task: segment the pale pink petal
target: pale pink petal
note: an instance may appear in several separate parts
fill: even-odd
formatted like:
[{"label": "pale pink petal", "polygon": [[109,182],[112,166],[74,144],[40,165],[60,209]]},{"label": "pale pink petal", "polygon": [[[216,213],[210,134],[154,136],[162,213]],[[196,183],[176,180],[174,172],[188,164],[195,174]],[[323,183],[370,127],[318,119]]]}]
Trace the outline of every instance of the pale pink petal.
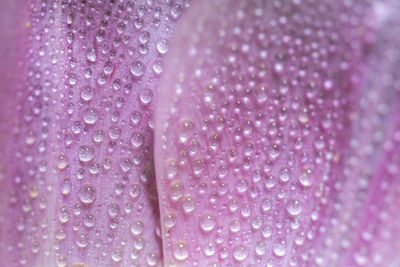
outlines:
[{"label": "pale pink petal", "polygon": [[[394,49],[398,44],[398,29],[386,30],[389,26],[383,11],[389,7],[383,2],[379,6],[366,1],[197,1],[181,21],[165,63],[168,67],[162,79],[156,115],[155,158],[161,213],[165,266],[354,266],[359,263],[357,252],[365,246],[382,257],[368,256],[366,266],[390,263],[393,252],[389,249],[400,244],[379,238],[378,244],[360,242],[358,233],[365,228],[365,219],[370,214],[366,206],[371,202],[381,207],[385,202],[391,204],[386,216],[392,215],[397,200],[398,184],[394,183],[393,196],[382,202],[378,199],[374,180],[382,178],[388,182],[379,182],[384,188],[397,174],[388,174],[382,170],[391,165],[389,159],[399,161],[394,155],[399,141],[389,141],[393,137],[399,100],[397,89],[378,77],[387,74],[399,76],[396,66],[400,54]],[[384,231],[392,240],[399,237],[397,227],[388,222]],[[371,223],[378,228],[381,220],[377,211],[373,211]],[[386,146],[381,142],[374,143],[375,138],[388,140]],[[365,175],[364,170],[369,170],[371,177]]]},{"label": "pale pink petal", "polygon": [[[0,74],[12,76],[1,96],[5,95],[4,105],[11,110],[1,123],[12,134],[2,135],[1,146],[1,212],[0,266],[62,266],[162,266],[161,240],[159,236],[159,214],[153,167],[153,117],[154,100],[163,66],[163,58],[176,22],[188,5],[188,1],[161,1],[39,0],[14,2],[1,0],[0,9],[10,30],[1,40],[1,50],[7,59],[2,65],[2,70],[9,65],[9,70]],[[14,37],[12,29],[23,33]]]}]

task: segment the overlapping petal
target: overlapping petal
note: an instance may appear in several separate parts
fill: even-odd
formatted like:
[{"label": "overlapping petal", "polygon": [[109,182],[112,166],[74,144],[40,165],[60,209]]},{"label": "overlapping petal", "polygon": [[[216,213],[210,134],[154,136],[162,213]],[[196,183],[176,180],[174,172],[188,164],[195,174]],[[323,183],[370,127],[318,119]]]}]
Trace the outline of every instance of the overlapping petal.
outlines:
[{"label": "overlapping petal", "polygon": [[388,217],[396,217],[391,208],[398,202],[397,166],[398,158],[398,78],[398,26],[388,30],[389,25],[396,25],[396,7],[390,2],[343,1],[201,1],[192,6],[178,29],[165,64],[169,65],[162,79],[157,109],[155,155],[161,214],[165,265],[170,266],[339,266],[387,266],[394,261],[398,235],[397,227]]},{"label": "overlapping petal", "polygon": [[[163,56],[168,50],[168,43],[176,22],[187,5],[188,1],[37,1],[2,1],[0,9],[7,24],[3,27],[8,30],[2,39],[2,50],[6,59],[2,64],[8,82],[3,91],[8,118],[2,118],[2,126],[8,130],[7,136],[2,134],[2,200],[0,255],[0,265],[15,266],[161,266],[162,259],[157,196],[153,166],[153,122],[154,96],[157,92],[159,78],[163,70]],[[26,17],[13,12],[21,11]],[[16,51],[13,46],[23,47]],[[14,30],[22,34],[16,36]]]},{"label": "overlapping petal", "polygon": [[0,127],[0,265],[15,266],[302,266],[399,266],[397,252],[400,248],[397,206],[399,202],[400,127],[399,36],[399,6],[395,0],[375,1],[360,0],[320,1],[310,0],[264,1],[202,0],[196,1],[176,0],[103,1],[99,0],[64,1],[53,0],[5,1],[0,2],[0,80],[1,84]]}]

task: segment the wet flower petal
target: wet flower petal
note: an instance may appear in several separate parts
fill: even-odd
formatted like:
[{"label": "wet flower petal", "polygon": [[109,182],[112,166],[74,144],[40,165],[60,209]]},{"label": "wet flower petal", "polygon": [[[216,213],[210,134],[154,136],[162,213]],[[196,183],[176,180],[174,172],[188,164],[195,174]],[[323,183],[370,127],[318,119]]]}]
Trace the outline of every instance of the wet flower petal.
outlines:
[{"label": "wet flower petal", "polygon": [[[397,266],[400,262],[396,252],[400,248],[397,207],[399,196],[400,122],[397,115],[400,111],[398,71],[399,53],[398,5],[394,0],[378,1],[319,1],[307,0],[275,1],[197,1],[183,19],[177,35],[172,38],[176,23],[188,5],[188,1],[35,1],[7,0],[0,3],[0,81],[1,85],[0,126],[0,266],[159,266],[164,265],[235,266],[259,265],[272,266]],[[153,128],[157,130],[155,151],[159,199],[155,186],[153,163]],[[158,199],[161,207],[162,235],[159,229]],[[157,122],[153,122],[154,103],[158,103]],[[158,96],[159,79],[165,73]]]},{"label": "wet flower petal", "polygon": [[[387,31],[388,25],[395,25],[397,10],[387,2],[342,1],[199,1],[186,13],[171,44],[161,85],[156,115],[156,140],[155,146],[156,168],[161,214],[165,265],[234,266],[360,266],[396,264],[393,247],[398,247],[398,229],[389,218],[397,201],[398,183],[393,181],[398,174],[396,166],[398,159],[398,120],[399,96],[398,83],[399,35],[397,26]],[[361,239],[365,230],[370,240]],[[376,245],[371,237],[376,235]]]},{"label": "wet flower petal", "polygon": [[168,50],[168,43],[178,18],[186,8],[188,1],[30,1],[7,1],[0,3],[2,26],[6,30],[1,38],[2,65],[1,72],[3,85],[1,99],[2,110],[1,159],[1,215],[0,266],[161,266],[162,259],[157,196],[153,166],[153,109],[164,55]]}]

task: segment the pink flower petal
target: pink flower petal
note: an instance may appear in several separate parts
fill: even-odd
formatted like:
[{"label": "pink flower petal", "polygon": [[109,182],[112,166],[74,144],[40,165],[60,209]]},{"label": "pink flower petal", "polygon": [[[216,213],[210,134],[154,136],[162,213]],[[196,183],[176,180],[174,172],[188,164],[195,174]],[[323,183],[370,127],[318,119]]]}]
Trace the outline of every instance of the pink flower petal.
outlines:
[{"label": "pink flower petal", "polygon": [[[1,217],[0,266],[160,266],[162,262],[161,241],[159,235],[159,214],[153,167],[153,119],[154,100],[163,66],[163,58],[176,22],[188,4],[187,0],[177,1],[106,1],[90,0],[68,1],[8,1],[1,1],[0,8],[5,29],[10,28],[1,39],[1,50],[6,59],[2,63],[2,79],[8,82],[2,92],[2,102],[10,112],[2,120],[2,129],[10,130],[1,136],[1,197]],[[21,11],[27,16],[14,14]]]},{"label": "pink flower petal", "polygon": [[[165,62],[166,70],[162,79],[156,115],[155,161],[160,203],[165,266],[340,266],[384,266],[393,260],[399,234],[398,229],[387,217],[394,215],[394,206],[398,201],[398,170],[398,129],[396,125],[399,105],[398,77],[398,28],[388,29],[398,13],[398,9],[388,14],[391,6],[383,2],[370,5],[362,1],[197,1],[182,20]],[[378,241],[362,239],[362,234],[370,228]],[[389,197],[381,199],[387,191]],[[390,174],[387,168],[396,170]],[[379,229],[382,222],[385,229]]]}]

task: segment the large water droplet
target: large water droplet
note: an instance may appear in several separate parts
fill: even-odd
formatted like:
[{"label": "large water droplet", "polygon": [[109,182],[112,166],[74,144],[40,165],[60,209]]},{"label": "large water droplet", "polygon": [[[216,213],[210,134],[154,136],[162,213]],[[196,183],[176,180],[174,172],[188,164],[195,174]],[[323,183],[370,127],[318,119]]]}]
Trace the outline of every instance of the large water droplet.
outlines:
[{"label": "large water droplet", "polygon": [[289,213],[290,214],[294,216],[298,215],[302,212],[302,208],[301,203],[297,200],[289,200],[287,204],[286,208]]},{"label": "large water droplet", "polygon": [[200,226],[203,231],[208,232],[212,231],[215,228],[216,224],[215,220],[212,215],[208,214],[205,214],[201,216],[200,221]]},{"label": "large water droplet", "polygon": [[131,73],[136,77],[140,77],[144,74],[145,70],[145,66],[141,61],[137,61],[133,63],[130,68]]},{"label": "large water droplet", "polygon": [[240,245],[236,245],[233,249],[233,257],[238,261],[242,261],[246,259],[249,253],[247,247],[245,245],[239,244]]},{"label": "large water droplet", "polygon": [[83,113],[83,117],[84,121],[88,124],[95,124],[97,121],[99,117],[97,110],[93,108],[87,108]]},{"label": "large water droplet", "polygon": [[273,245],[273,251],[276,256],[281,257],[285,256],[286,252],[286,245],[284,240],[277,240]]},{"label": "large water droplet", "polygon": [[86,204],[89,204],[94,202],[96,198],[96,190],[92,185],[86,184],[79,189],[78,196],[81,201]]},{"label": "large water droplet", "polygon": [[130,229],[132,234],[136,236],[141,234],[142,233],[144,229],[144,225],[143,221],[139,220],[136,220],[131,227],[131,229]]},{"label": "large water droplet", "polygon": [[178,242],[177,242],[173,250],[173,252],[175,259],[179,261],[183,261],[187,259],[189,255],[186,244],[184,241],[180,241]]},{"label": "large water droplet", "polygon": [[79,159],[83,162],[88,162],[94,158],[94,148],[89,146],[81,146],[79,149]]}]

